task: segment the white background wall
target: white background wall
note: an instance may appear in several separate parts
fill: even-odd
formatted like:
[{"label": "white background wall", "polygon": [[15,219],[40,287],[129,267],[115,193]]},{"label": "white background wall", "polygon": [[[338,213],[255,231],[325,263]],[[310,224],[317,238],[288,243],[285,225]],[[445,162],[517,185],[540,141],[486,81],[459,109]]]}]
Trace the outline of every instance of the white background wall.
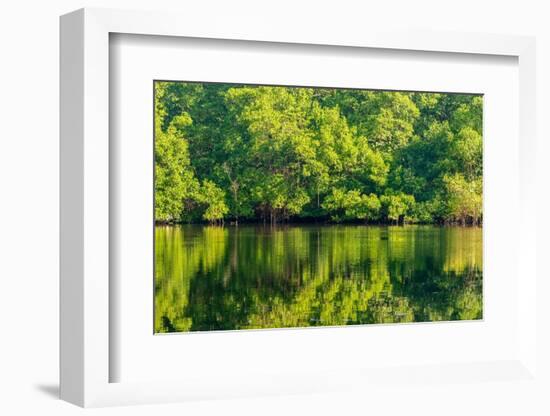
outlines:
[{"label": "white background wall", "polygon": [[[6,0],[0,7],[0,180],[1,186],[0,215],[2,226],[0,230],[0,314],[2,332],[0,336],[0,415],[37,414],[65,415],[81,413],[81,409],[57,400],[58,370],[58,63],[58,16],[83,6],[177,10],[200,15],[221,14],[230,19],[236,14],[281,22],[282,31],[286,25],[324,24],[327,31],[336,31],[343,25],[373,26],[382,24],[450,30],[536,35],[538,40],[538,76],[539,188],[541,194],[539,208],[539,268],[546,276],[548,268],[543,264],[549,247],[542,237],[550,234],[547,221],[549,165],[547,159],[550,154],[548,118],[550,114],[550,12],[545,9],[545,1],[466,0],[456,1],[428,0],[344,1],[246,1],[90,0],[86,1],[52,0]],[[411,396],[395,397],[389,389],[386,397],[369,398],[368,392],[361,396],[342,393],[312,396],[266,398],[93,410],[94,414],[113,415],[161,413],[165,415],[178,414],[353,414],[358,413],[389,414],[530,414],[550,414],[548,403],[543,408],[534,398],[542,392],[502,384],[494,387],[491,397],[479,394],[463,384],[452,386],[457,396],[451,401],[426,395],[421,407],[410,406],[410,397],[422,395],[422,390],[411,389]],[[550,325],[546,324],[539,334],[543,341],[542,365],[548,365]],[[547,317],[550,302],[543,302],[550,285],[544,283],[539,289],[540,307]]]}]

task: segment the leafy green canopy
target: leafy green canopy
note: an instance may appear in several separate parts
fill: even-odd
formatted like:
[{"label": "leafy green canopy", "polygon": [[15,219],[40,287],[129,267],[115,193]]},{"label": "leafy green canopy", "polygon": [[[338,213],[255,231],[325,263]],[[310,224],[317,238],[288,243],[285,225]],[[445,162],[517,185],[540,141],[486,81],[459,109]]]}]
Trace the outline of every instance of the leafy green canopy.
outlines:
[{"label": "leafy green canopy", "polygon": [[155,217],[158,222],[179,222],[268,221],[272,223],[293,220],[317,219],[337,222],[350,221],[401,223],[406,222],[479,224],[482,220],[482,97],[477,95],[397,92],[291,87],[247,86],[224,84],[170,82],[155,82]]}]

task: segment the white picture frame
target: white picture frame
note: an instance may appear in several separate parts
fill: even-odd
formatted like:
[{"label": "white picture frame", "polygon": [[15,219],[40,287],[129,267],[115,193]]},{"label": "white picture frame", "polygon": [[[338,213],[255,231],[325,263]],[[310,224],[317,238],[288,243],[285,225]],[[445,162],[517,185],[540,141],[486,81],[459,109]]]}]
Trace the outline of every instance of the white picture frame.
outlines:
[{"label": "white picture frame", "polygon": [[61,17],[61,297],[60,320],[61,398],[81,406],[97,406],[178,401],[200,398],[232,397],[271,394],[333,391],[364,385],[372,385],[381,380],[392,383],[391,377],[408,375],[386,368],[366,372],[341,369],[320,378],[318,374],[283,374],[263,380],[235,381],[235,374],[220,374],[219,379],[194,379],[170,382],[110,383],[110,363],[117,359],[109,348],[110,299],[109,294],[110,256],[109,249],[110,228],[109,197],[110,179],[109,134],[109,35],[115,33],[195,38],[277,42],[285,44],[328,45],[339,47],[375,48],[462,54],[502,55],[516,57],[519,63],[519,181],[520,211],[531,215],[521,215],[520,233],[517,246],[518,266],[523,272],[517,295],[519,335],[518,355],[505,361],[461,364],[444,363],[439,366],[419,366],[413,373],[422,380],[433,380],[435,374],[479,384],[487,373],[503,374],[513,380],[537,380],[536,335],[537,327],[535,249],[536,230],[534,177],[535,167],[535,39],[528,37],[463,33],[444,33],[361,30],[328,34],[320,28],[311,27],[308,31],[264,25],[260,28],[243,24],[236,34],[232,23],[220,21],[206,27],[203,21],[171,13],[126,11],[102,9],[83,9]]}]

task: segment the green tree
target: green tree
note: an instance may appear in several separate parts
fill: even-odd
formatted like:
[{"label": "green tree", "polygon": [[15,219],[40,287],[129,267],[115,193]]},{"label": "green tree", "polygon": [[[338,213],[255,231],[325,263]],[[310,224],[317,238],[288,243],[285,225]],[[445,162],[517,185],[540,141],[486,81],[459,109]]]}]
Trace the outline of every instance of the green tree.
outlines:
[{"label": "green tree", "polygon": [[481,180],[467,181],[462,174],[455,174],[453,175],[446,175],[444,178],[445,190],[447,194],[447,201],[448,219],[459,222],[461,224],[472,223],[477,224],[481,222],[482,210],[482,203],[481,190],[482,184]]},{"label": "green tree", "polygon": [[323,203],[323,208],[329,212],[333,221],[338,222],[353,219],[361,219],[367,221],[378,220],[381,207],[381,203],[377,196],[372,193],[368,195],[362,194],[357,190],[346,191],[336,187],[325,199]]},{"label": "green tree", "polygon": [[366,221],[378,219],[381,207],[381,203],[378,197],[372,193],[368,195],[360,194],[356,191],[349,191],[353,194],[348,193],[349,202],[346,211],[346,215],[351,218],[361,219]]},{"label": "green tree", "polygon": [[[211,83],[157,82],[155,86],[155,216],[158,222],[204,221],[221,222],[231,217],[232,221],[269,221],[273,223],[311,218],[319,220],[404,222],[480,224],[482,216],[482,97],[468,94],[416,93],[380,91],[236,85]],[[462,195],[468,201],[458,203]]]},{"label": "green tree", "polygon": [[294,89],[275,87],[243,87],[229,89],[226,94],[226,101],[237,108],[236,120],[248,126],[243,139],[247,163],[254,167],[254,174],[248,177],[254,180],[250,185],[252,198],[256,198],[257,206],[262,208],[263,214],[268,214],[272,222],[276,222],[278,218],[285,219],[289,216],[299,214],[310,199],[306,189],[310,170],[308,164],[314,156],[314,149],[312,145],[312,135],[308,128],[308,116],[312,91],[308,89]]},{"label": "green tree", "polygon": [[401,193],[397,194],[381,195],[380,200],[383,214],[387,220],[397,223],[404,222],[409,217],[412,212],[415,202],[414,196]]},{"label": "green tree", "polygon": [[455,171],[460,172],[470,181],[474,180],[482,176],[482,139],[481,134],[471,127],[464,127],[459,130],[451,144],[449,157],[450,156],[457,164]]},{"label": "green tree", "polygon": [[183,114],[173,119],[165,132],[160,128],[161,120],[156,123],[155,130],[155,217],[157,221],[172,222],[180,220],[187,201],[193,196],[196,191],[198,184],[193,172],[189,157],[188,144],[181,132],[182,127],[191,124],[189,115]]},{"label": "green tree", "polygon": [[225,216],[229,211],[225,201],[225,192],[214,183],[207,179],[203,181],[196,197],[197,201],[205,206],[204,212],[202,215],[203,219],[211,223],[222,223]]}]

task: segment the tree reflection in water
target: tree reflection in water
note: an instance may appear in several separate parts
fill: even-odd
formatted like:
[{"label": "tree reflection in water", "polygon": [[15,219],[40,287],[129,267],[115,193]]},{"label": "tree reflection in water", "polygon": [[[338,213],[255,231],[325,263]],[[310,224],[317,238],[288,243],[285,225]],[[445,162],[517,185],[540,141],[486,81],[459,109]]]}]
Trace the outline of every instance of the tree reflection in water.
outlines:
[{"label": "tree reflection in water", "polygon": [[173,332],[343,325],[454,320],[482,319],[482,229],[469,227],[408,226],[401,227],[352,225],[292,226],[275,228],[256,226],[220,227],[187,225],[179,227],[157,227],[155,244],[156,256],[155,287],[155,332]]}]

